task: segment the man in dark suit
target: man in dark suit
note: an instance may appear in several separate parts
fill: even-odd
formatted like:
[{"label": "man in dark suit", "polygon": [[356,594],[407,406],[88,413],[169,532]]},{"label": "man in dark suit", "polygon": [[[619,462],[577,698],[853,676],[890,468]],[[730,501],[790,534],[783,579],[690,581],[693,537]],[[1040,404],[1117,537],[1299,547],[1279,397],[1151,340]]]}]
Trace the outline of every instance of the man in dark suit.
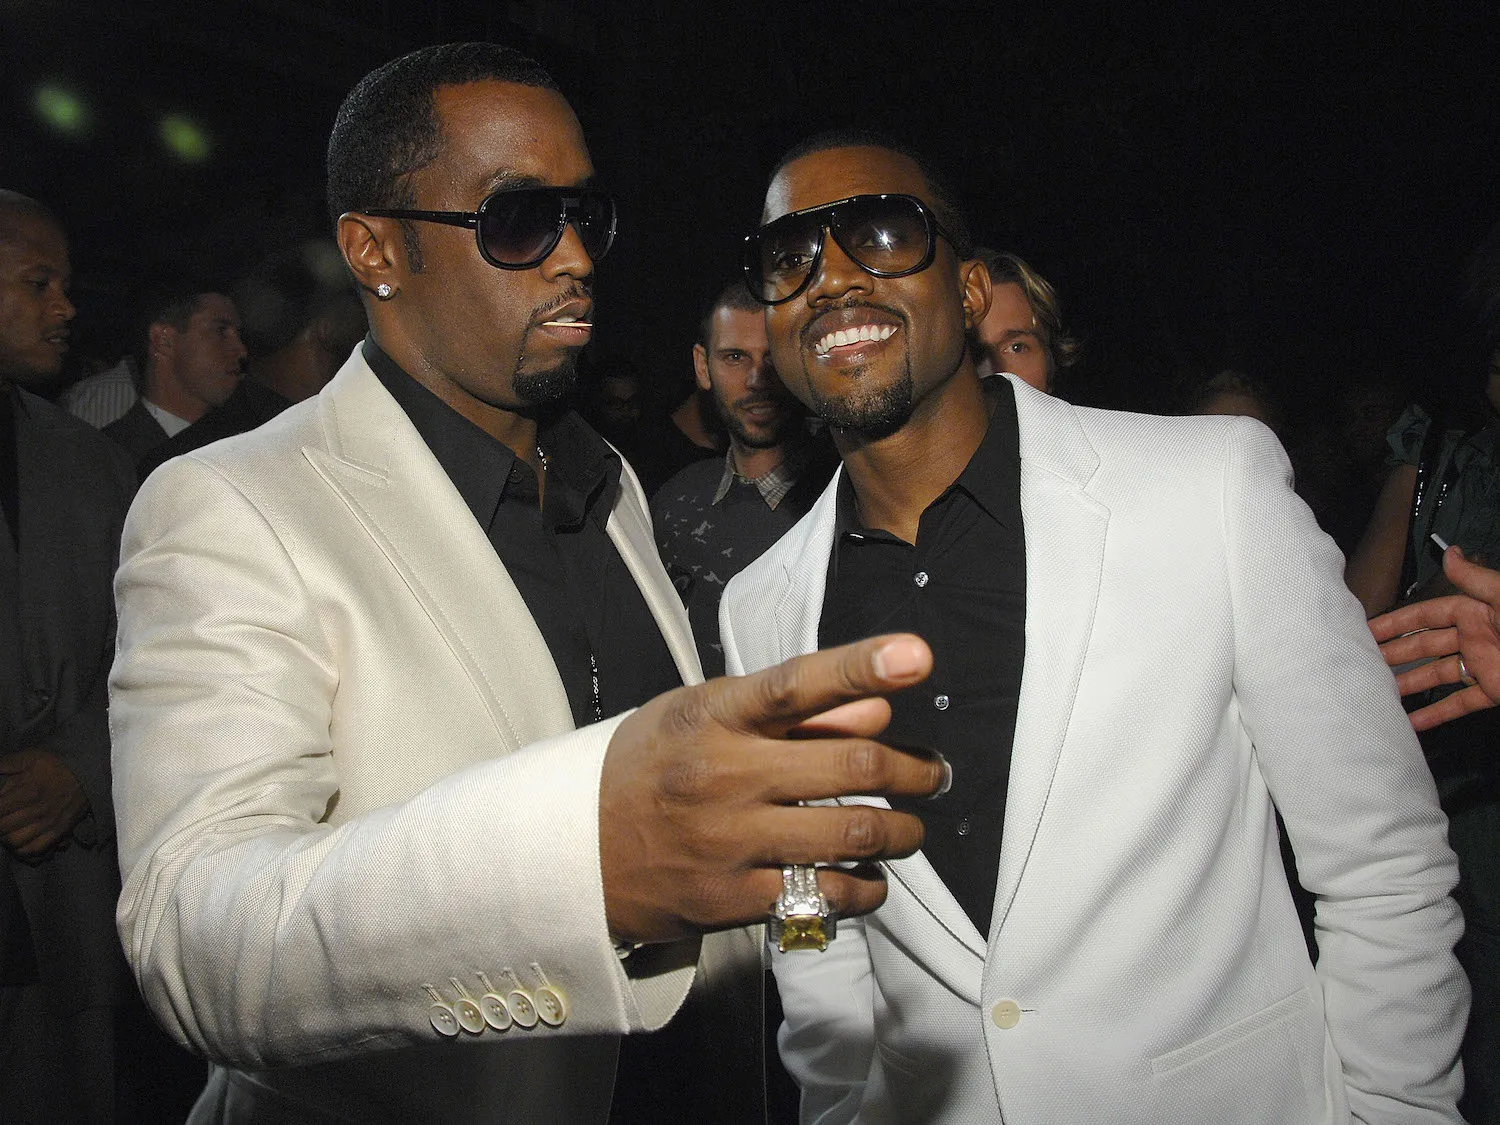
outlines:
[{"label": "man in dark suit", "polygon": [[0,710],[0,845],[3,851],[0,896],[0,946],[9,955],[0,977],[0,1107],[7,1122],[116,1121],[113,1045],[120,1006],[129,1003],[133,992],[112,922],[119,887],[111,805],[106,689],[115,625],[111,589],[120,533],[134,483],[126,457],[97,432],[24,388],[58,374],[75,309],[68,300],[69,260],[65,233],[41,204],[12,192],[0,192],[0,593]]},{"label": "man in dark suit", "polygon": [[206,412],[225,403],[240,383],[247,352],[239,336],[240,318],[234,302],[227,296],[212,291],[164,296],[148,308],[141,396],[125,415],[102,431],[125,449],[137,465],[147,454],[201,418]]}]

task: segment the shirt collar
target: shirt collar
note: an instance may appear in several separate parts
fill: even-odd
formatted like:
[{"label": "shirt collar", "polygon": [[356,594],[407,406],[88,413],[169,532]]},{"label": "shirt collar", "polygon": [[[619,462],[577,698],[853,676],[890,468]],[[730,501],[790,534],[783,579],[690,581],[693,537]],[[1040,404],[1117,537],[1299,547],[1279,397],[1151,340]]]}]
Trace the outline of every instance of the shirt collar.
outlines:
[{"label": "shirt collar", "polygon": [[[1019,432],[1014,389],[1007,379],[988,379],[984,385],[987,402],[991,405],[990,419],[984,438],[959,476],[929,507],[937,503],[955,488],[961,488],[991,517],[1003,526],[1009,526],[1018,510],[1020,482]],[[835,544],[847,534],[863,536],[871,533],[860,520],[855,493],[848,472],[841,475],[836,496]]]},{"label": "shirt collar", "polygon": [[721,503],[736,480],[754,485],[769,509],[774,511],[791,490],[807,465],[812,453],[812,442],[804,441],[794,444],[775,468],[758,478],[743,477],[736,469],[732,448],[725,453],[724,470],[711,502],[714,506]]},{"label": "shirt collar", "polygon": [[[519,461],[508,447],[468,420],[413,378],[369,337],[362,344],[362,355],[379,380],[405,412],[482,527],[488,530],[511,485],[513,468],[529,479],[524,490],[534,499],[536,490],[529,466]],[[569,410],[540,424],[537,443],[547,458],[548,487],[544,516],[550,527],[574,528],[588,515],[604,527],[620,487],[621,463],[617,454],[577,415]]]}]

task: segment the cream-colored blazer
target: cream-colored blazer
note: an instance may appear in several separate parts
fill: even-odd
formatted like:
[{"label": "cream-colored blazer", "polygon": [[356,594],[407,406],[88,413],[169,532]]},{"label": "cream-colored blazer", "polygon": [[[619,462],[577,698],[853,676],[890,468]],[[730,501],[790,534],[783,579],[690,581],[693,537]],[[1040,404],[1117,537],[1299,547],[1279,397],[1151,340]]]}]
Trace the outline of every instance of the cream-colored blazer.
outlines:
[{"label": "cream-colored blazer", "polygon": [[[621,964],[606,931],[596,815],[601,762],[618,718],[575,731],[563,686],[543,639],[490,543],[420,436],[356,351],[324,392],[255,431],[170,462],[149,477],[130,512],[116,587],[120,646],[111,681],[111,720],[124,890],[117,918],[127,954],[153,1012],[179,1038],[219,1063],[195,1121],[323,1120],[480,1122],[603,1121],[608,1111],[619,1034],[663,1026],[693,981],[698,941],[648,948]],[[686,683],[702,679],[684,611],[658,560],[639,483],[627,466],[607,531],[644,595]],[[491,987],[516,1019],[506,1030],[464,1028]],[[760,959],[754,933],[705,941],[706,957]]]},{"label": "cream-colored blazer", "polygon": [[[1024,665],[991,930],[980,935],[922,854],[889,864],[889,901],[868,918],[841,925],[829,952],[773,955],[787,1018],[780,1037],[784,1061],[804,1086],[804,1121],[997,1123],[1009,1125],[1310,1125],[1329,1122],[1453,1122],[1461,1081],[1457,1057],[1469,990],[1451,951],[1462,924],[1449,893],[1458,876],[1431,778],[1357,604],[1341,583],[1341,557],[1290,488],[1289,464],[1268,429],[1243,419],[1156,418],[1077,408],[1014,381],[1019,419],[1027,594]],[[722,603],[722,633],[730,672],[753,670],[815,648],[834,524],[837,477],[817,506],[773,549],[730,583]],[[1305,885],[1318,895],[1319,966],[1310,964],[1283,873],[1272,803],[1282,811]]]}]

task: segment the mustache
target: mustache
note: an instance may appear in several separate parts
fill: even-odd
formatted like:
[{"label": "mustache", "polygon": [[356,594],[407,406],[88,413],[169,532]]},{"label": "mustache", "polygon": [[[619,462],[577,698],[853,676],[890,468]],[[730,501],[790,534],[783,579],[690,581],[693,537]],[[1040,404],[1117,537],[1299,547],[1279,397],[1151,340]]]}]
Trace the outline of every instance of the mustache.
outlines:
[{"label": "mustache", "polygon": [[572,301],[580,299],[592,300],[592,293],[593,287],[591,279],[581,279],[572,283],[568,289],[550,301],[545,303],[534,310],[533,318],[544,318],[550,313]]}]

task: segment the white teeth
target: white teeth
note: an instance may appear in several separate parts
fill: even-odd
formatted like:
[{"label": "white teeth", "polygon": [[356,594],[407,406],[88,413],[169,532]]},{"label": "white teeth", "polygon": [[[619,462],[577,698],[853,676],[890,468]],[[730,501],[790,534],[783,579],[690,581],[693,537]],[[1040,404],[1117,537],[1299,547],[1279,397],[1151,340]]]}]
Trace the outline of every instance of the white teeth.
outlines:
[{"label": "white teeth", "polygon": [[825,356],[833,347],[871,341],[877,342],[886,340],[897,330],[895,325],[874,325],[866,324],[855,327],[837,330],[826,335],[817,341],[814,346],[815,353]]},{"label": "white teeth", "polygon": [[572,323],[576,322],[578,318],[570,314],[566,314],[561,316],[554,318],[546,323]]}]

